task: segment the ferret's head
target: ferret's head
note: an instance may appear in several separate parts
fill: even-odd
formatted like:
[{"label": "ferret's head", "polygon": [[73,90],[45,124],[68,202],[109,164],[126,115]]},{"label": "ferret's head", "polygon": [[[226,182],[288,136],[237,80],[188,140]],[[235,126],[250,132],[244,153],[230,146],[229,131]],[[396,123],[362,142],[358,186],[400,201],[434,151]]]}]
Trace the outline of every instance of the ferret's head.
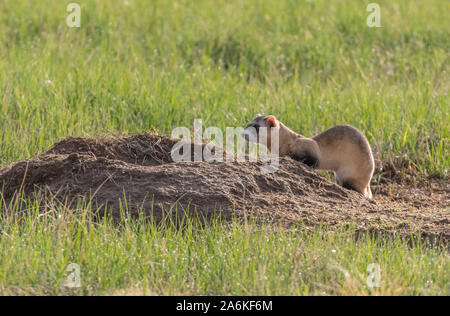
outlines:
[{"label": "ferret's head", "polygon": [[[255,143],[266,144],[270,146],[271,128],[279,128],[280,124],[278,120],[272,115],[260,115],[258,114],[247,126],[242,133],[242,137],[246,139],[246,141]],[[263,127],[266,131],[266,133],[259,133]]]}]

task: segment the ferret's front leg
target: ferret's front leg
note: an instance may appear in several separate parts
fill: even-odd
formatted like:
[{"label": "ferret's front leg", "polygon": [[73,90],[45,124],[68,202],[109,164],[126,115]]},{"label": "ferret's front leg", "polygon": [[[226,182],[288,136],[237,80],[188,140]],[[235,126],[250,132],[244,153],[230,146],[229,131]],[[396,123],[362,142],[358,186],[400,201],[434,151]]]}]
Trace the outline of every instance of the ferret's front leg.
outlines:
[{"label": "ferret's front leg", "polygon": [[302,138],[297,141],[292,149],[291,153],[289,156],[293,159],[301,162],[313,168],[317,168],[319,164],[320,154],[319,149],[317,144],[314,140],[306,138]]},{"label": "ferret's front leg", "polygon": [[299,161],[309,166],[310,167],[315,168],[318,166],[318,162],[319,162],[318,158],[314,156],[314,155],[308,152],[305,152],[301,153],[295,153],[291,155],[291,158],[297,161]]}]

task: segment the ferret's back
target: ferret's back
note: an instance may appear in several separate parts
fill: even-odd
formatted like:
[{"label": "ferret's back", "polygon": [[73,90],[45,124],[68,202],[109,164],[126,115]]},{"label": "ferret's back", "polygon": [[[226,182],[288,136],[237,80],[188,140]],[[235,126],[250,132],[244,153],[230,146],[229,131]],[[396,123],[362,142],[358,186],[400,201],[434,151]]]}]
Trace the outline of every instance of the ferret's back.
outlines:
[{"label": "ferret's back", "polygon": [[337,125],[313,137],[320,145],[325,146],[331,146],[334,144],[342,142],[349,142],[355,145],[361,149],[361,151],[365,152],[371,148],[366,138],[362,132],[356,128],[350,125],[344,124],[342,125]]}]

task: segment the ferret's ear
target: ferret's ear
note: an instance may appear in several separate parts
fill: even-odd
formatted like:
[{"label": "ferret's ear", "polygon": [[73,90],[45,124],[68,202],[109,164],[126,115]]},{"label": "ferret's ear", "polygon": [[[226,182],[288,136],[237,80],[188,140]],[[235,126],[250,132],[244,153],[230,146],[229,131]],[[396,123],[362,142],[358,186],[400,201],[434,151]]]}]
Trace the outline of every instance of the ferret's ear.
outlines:
[{"label": "ferret's ear", "polygon": [[265,119],[269,126],[270,127],[277,127],[277,121],[275,117],[271,115],[272,116],[269,116]]}]

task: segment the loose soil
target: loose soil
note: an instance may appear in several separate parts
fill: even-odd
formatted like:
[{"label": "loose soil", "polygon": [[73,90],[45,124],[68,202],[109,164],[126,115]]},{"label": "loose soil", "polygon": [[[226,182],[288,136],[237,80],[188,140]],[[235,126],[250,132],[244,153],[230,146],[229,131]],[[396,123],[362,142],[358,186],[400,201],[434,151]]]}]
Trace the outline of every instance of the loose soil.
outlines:
[{"label": "loose soil", "polygon": [[82,199],[93,199],[95,211],[102,215],[107,205],[107,211],[115,217],[119,217],[121,206],[134,216],[141,210],[158,221],[170,214],[185,214],[202,219],[217,215],[226,220],[234,218],[253,218],[265,221],[304,225],[308,230],[320,225],[331,227],[353,226],[359,231],[371,231],[390,234],[415,235],[448,242],[450,237],[450,186],[448,180],[432,180],[406,185],[384,179],[371,185],[375,197],[371,201],[356,192],[340,187],[303,164],[286,157],[280,158],[279,170],[272,174],[261,174],[262,162],[173,162],[169,152],[177,141],[163,136],[148,133],[131,136],[92,138],[69,138],[57,143],[46,152],[32,159],[20,162],[0,170],[0,188],[7,205],[21,189],[28,196],[41,192],[55,197],[67,204]]}]

